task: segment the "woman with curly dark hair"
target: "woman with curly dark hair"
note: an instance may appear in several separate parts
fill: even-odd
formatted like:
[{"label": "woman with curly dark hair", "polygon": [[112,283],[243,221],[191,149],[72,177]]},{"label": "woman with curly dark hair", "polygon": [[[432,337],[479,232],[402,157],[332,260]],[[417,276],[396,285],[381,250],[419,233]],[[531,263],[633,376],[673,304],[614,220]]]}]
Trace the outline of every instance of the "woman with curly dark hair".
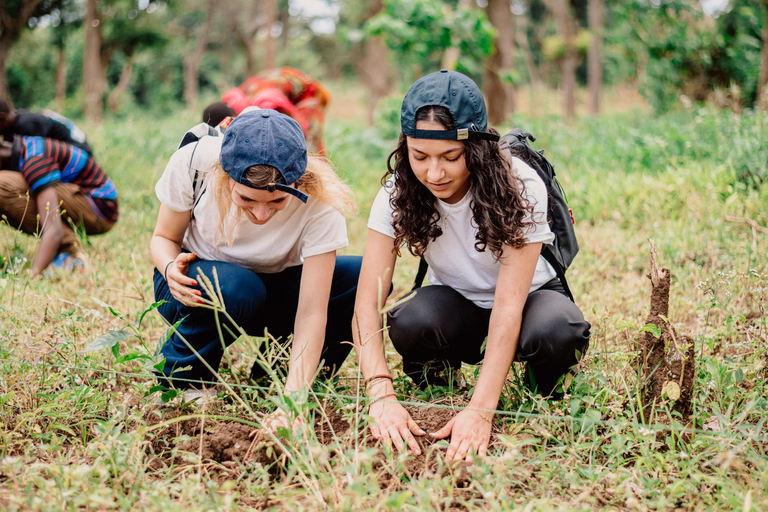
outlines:
[{"label": "woman with curly dark hair", "polygon": [[401,246],[428,261],[430,286],[418,289],[387,312],[386,321],[390,338],[403,360],[403,371],[420,387],[457,384],[461,363],[483,364],[468,406],[431,436],[441,439],[451,436],[447,459],[458,460],[486,454],[495,410],[512,363],[515,359],[527,362],[528,384],[544,396],[551,396],[560,378],[575,365],[588,346],[590,326],[577,306],[569,300],[554,270],[540,254],[542,246],[555,240],[547,221],[548,196],[546,186],[530,166],[500,150],[498,132],[488,127],[484,101],[478,87],[465,75],[444,70],[418,79],[405,96],[401,112],[402,131],[397,148],[389,155],[384,183],[372,206],[368,225],[369,229],[358,286],[353,327],[354,340],[371,405],[373,437],[421,452],[414,436],[426,434],[397,401],[383,346],[381,311]]}]

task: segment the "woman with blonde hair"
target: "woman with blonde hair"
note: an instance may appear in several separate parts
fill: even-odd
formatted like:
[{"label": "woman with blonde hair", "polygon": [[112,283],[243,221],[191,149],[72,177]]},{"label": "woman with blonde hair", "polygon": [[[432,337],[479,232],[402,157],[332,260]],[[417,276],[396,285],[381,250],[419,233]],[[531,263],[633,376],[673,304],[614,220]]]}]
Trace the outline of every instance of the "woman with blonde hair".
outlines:
[{"label": "woman with blonde hair", "polygon": [[[250,335],[263,336],[265,331],[283,343],[293,334],[285,391],[289,392],[310,386],[321,363],[321,374],[327,374],[340,366],[350,351],[351,324],[361,257],[336,256],[336,251],[348,245],[345,217],[355,209],[350,189],[342,182],[324,158],[308,154],[300,126],[289,117],[272,110],[257,110],[243,113],[230,124],[222,137],[205,137],[197,143],[182,147],[172,156],[155,189],[161,205],[150,248],[155,267],[154,280],[156,301],[165,301],[158,310],[170,324],[180,323],[161,350],[166,360],[161,380],[181,389],[200,389],[204,382],[215,381],[210,369],[217,370],[226,347],[235,341],[237,330],[225,320],[210,309],[199,307],[208,297],[200,282],[201,273],[212,280],[215,271],[227,313],[237,325]],[[250,374],[256,380],[268,374],[257,360]],[[195,192],[195,179],[202,179],[201,191]],[[200,165],[190,165],[195,155]]]}]

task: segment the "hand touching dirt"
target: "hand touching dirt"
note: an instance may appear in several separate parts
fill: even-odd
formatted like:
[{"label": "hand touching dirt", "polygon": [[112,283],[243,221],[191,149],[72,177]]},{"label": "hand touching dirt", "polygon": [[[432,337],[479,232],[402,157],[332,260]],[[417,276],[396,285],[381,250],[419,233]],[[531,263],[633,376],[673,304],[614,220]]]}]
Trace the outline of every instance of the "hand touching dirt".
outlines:
[{"label": "hand touching dirt", "polygon": [[190,288],[190,286],[197,286],[198,283],[194,279],[187,277],[190,263],[196,259],[196,253],[180,253],[172,263],[168,265],[165,277],[172,295],[177,300],[187,306],[194,307],[203,302],[201,298],[201,292]]},{"label": "hand touching dirt", "polygon": [[422,436],[427,433],[419,427],[404,407],[393,400],[376,400],[369,406],[369,413],[375,422],[369,426],[373,437],[388,446],[393,442],[398,451],[403,451],[407,445],[415,455],[422,453],[414,435]]},{"label": "hand touching dirt", "polygon": [[473,452],[480,457],[485,456],[490,439],[492,425],[489,412],[483,412],[473,408],[465,408],[438,431],[429,435],[436,439],[444,439],[450,436],[451,440],[446,455],[447,461],[462,460],[472,461]]},{"label": "hand touching dirt", "polygon": [[304,420],[301,416],[297,416],[291,424],[287,414],[282,409],[278,408],[271,414],[265,418],[264,424],[271,432],[277,435],[278,431],[278,428],[284,428],[294,433],[295,433],[299,430],[301,426],[305,424]]}]

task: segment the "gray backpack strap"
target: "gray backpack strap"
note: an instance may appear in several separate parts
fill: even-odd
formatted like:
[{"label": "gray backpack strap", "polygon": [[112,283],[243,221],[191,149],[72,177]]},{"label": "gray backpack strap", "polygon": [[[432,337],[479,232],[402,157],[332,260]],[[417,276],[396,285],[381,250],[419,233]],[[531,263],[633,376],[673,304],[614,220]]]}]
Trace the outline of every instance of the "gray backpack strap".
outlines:
[{"label": "gray backpack strap", "polygon": [[205,123],[201,123],[186,132],[178,148],[179,149],[190,144],[194,144],[189,165],[190,170],[194,172],[192,181],[193,191],[193,204],[190,220],[194,218],[194,210],[205,191],[203,188],[203,180],[201,176],[202,169],[206,162],[201,161],[205,154],[198,153],[198,149],[201,141],[204,141],[208,137],[218,137],[222,135],[222,131],[215,127],[211,127]]}]

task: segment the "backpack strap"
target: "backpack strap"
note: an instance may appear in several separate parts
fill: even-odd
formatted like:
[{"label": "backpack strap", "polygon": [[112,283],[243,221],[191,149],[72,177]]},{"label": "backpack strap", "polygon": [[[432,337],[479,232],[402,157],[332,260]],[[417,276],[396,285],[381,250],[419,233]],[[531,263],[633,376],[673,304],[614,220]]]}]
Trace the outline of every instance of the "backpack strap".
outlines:
[{"label": "backpack strap", "polygon": [[[575,303],[574,297],[567,282],[564,271],[561,264],[557,260],[553,253],[546,246],[542,246],[541,254],[544,258],[553,268],[568,298]],[[422,256],[419,261],[419,265],[411,292],[422,287],[423,282],[428,270],[428,264]]]},{"label": "backpack strap", "polygon": [[428,270],[428,264],[422,255],[420,259],[417,274],[415,278],[413,286],[411,292],[421,287]]},{"label": "backpack strap", "polygon": [[202,196],[205,191],[201,193],[200,189],[202,186],[202,182],[199,178],[200,171],[195,159],[195,156],[200,143],[199,139],[195,143],[190,160],[190,169],[194,169],[194,174],[192,183],[193,193],[193,205],[190,214],[190,221],[195,218],[194,211]]},{"label": "backpack strap", "polygon": [[562,266],[548,246],[542,246],[541,254],[544,258],[553,268],[566,294],[571,301],[575,303],[574,297],[570,289],[565,276],[565,272]]}]

